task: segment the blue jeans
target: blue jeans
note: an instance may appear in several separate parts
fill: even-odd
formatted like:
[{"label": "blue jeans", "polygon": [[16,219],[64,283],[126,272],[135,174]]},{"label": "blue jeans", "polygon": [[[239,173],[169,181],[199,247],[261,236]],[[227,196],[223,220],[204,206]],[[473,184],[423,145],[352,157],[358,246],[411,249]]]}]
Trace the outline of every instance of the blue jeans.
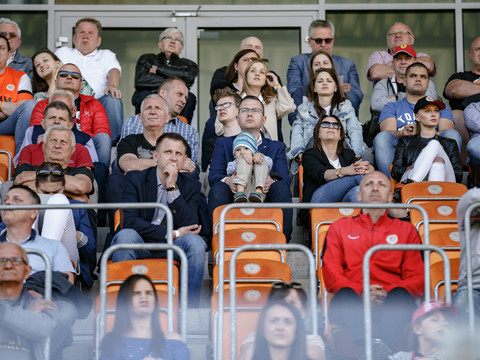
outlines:
[{"label": "blue jeans", "polygon": [[16,154],[20,151],[26,131],[29,126],[31,115],[34,108],[36,104],[34,100],[27,100],[14,111],[9,117],[4,120],[0,122],[0,135],[15,135],[16,150]]},{"label": "blue jeans", "polygon": [[[390,178],[390,165],[392,164],[394,157],[399,138],[393,134],[387,131],[382,131],[378,133],[373,142],[373,146],[374,150],[375,160],[378,170],[385,174],[386,176]],[[454,129],[447,129],[442,132],[439,136],[452,139],[456,141],[460,152],[462,141],[462,139],[459,133]]]},{"label": "blue jeans", "polygon": [[93,136],[92,140],[93,140],[95,148],[99,161],[105,165],[108,169],[110,166],[110,159],[111,155],[112,141],[110,137],[107,133],[98,133],[97,135]]},{"label": "blue jeans", "polygon": [[471,164],[477,168],[479,168],[480,166],[480,136],[477,137],[473,138],[467,143],[467,145],[466,149]]},{"label": "blue jeans", "polygon": [[[193,307],[197,307],[200,299],[200,292],[204,274],[206,245],[202,237],[192,234],[187,234],[177,238],[174,242],[175,245],[180,247],[186,254],[188,262],[188,287],[189,305]],[[166,258],[167,254],[166,251],[154,252],[143,250],[121,250],[115,252],[112,256],[113,262],[150,258]],[[112,245],[121,244],[144,244],[143,238],[133,229],[124,229],[115,235],[112,241]],[[177,254],[174,252],[174,259],[180,260]]]},{"label": "blue jeans", "polygon": [[316,190],[312,196],[311,203],[321,203],[344,202],[359,202],[357,196],[359,190],[359,186],[362,176],[360,175],[355,175],[353,176],[345,176],[345,177],[333,180],[321,186]]},{"label": "blue jeans", "polygon": [[[468,323],[468,297],[466,288],[461,290],[457,290],[453,295],[453,302],[459,310],[458,317],[458,321],[464,324]],[[474,308],[475,320],[478,321],[480,313],[480,290],[473,289],[473,296]]]},{"label": "blue jeans", "polygon": [[123,104],[122,100],[117,98],[110,95],[103,95],[102,97],[98,98],[99,102],[104,106],[107,116],[109,120],[111,134],[111,138],[114,142],[120,135],[121,130],[123,123],[124,116],[123,113]]}]

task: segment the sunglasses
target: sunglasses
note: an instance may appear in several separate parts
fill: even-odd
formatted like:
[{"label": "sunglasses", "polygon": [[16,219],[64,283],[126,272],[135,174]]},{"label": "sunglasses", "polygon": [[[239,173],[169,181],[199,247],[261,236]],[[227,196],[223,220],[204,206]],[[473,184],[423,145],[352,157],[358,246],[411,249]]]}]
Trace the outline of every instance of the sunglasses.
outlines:
[{"label": "sunglasses", "polygon": [[27,263],[23,258],[19,257],[5,258],[7,257],[0,257],[0,267],[5,267],[7,264],[9,260],[13,266],[19,266],[23,264],[27,265]]},{"label": "sunglasses", "polygon": [[323,43],[327,44],[331,44],[333,40],[333,38],[324,38],[326,39],[320,38],[314,38],[310,37],[309,39],[315,42],[316,44],[321,45]]},{"label": "sunglasses", "polygon": [[81,79],[81,74],[77,72],[72,72],[64,70],[60,71],[59,70],[58,76],[63,77],[61,78],[66,78],[70,75],[72,78],[73,79],[77,80]]},{"label": "sunglasses", "polygon": [[302,284],[298,282],[276,282],[272,284],[272,288],[278,289],[282,289],[286,288],[291,289],[299,289],[303,288]]},{"label": "sunglasses", "polygon": [[13,32],[0,32],[0,36],[1,35],[7,38],[16,38],[17,36],[17,34]]},{"label": "sunglasses", "polygon": [[57,178],[57,179],[65,177],[63,171],[59,170],[49,170],[43,169],[38,171],[37,170],[36,176],[38,177],[45,178],[49,176],[52,176],[53,178]]},{"label": "sunglasses", "polygon": [[339,124],[335,122],[336,123],[326,121],[322,121],[320,125],[322,129],[323,128],[329,128],[330,126],[337,130],[340,129],[340,125]]},{"label": "sunglasses", "polygon": [[175,37],[169,36],[163,36],[161,40],[165,39],[170,40],[178,41],[179,42],[183,45],[183,39]]},{"label": "sunglasses", "polygon": [[233,104],[230,102],[226,102],[226,103],[215,106],[215,111],[217,111],[223,108],[228,108]]}]

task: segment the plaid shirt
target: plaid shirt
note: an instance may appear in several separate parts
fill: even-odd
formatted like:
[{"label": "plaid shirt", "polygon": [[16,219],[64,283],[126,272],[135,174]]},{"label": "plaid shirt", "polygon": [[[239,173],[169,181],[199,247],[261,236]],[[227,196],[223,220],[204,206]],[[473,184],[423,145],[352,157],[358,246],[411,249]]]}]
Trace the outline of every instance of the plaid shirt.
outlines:
[{"label": "plaid shirt", "polygon": [[[165,124],[164,131],[166,133],[176,133],[182,136],[186,140],[190,147],[191,151],[191,158],[194,163],[197,164],[199,148],[199,135],[197,130],[184,122],[177,117],[175,117]],[[134,115],[129,117],[125,122],[122,128],[120,140],[128,135],[133,134],[141,134],[143,131],[143,125],[138,115]]]}]

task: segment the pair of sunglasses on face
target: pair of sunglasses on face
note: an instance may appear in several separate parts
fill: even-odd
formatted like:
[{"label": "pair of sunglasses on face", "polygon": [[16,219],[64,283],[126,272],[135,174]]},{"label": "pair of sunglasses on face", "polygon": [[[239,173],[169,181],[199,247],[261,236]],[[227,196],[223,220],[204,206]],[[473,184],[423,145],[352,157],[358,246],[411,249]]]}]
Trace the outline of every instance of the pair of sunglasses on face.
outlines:
[{"label": "pair of sunglasses on face", "polygon": [[82,78],[81,74],[77,72],[73,72],[64,70],[60,70],[62,71],[59,71],[58,76],[64,78],[66,78],[71,75],[72,79],[78,80]]}]

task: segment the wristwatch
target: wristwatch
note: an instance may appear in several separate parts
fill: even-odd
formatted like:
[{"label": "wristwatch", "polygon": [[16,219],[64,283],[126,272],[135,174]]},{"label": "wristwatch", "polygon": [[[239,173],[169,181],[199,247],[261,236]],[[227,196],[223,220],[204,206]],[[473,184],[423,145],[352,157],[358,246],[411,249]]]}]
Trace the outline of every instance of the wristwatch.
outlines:
[{"label": "wristwatch", "polygon": [[339,178],[343,177],[343,176],[340,171],[341,169],[342,168],[338,168],[336,171],[336,175],[338,179]]},{"label": "wristwatch", "polygon": [[166,188],[165,188],[167,192],[173,191],[177,189],[177,185],[175,184],[176,185]]},{"label": "wristwatch", "polygon": [[180,233],[179,230],[174,230],[174,239],[176,239],[180,237]]}]

